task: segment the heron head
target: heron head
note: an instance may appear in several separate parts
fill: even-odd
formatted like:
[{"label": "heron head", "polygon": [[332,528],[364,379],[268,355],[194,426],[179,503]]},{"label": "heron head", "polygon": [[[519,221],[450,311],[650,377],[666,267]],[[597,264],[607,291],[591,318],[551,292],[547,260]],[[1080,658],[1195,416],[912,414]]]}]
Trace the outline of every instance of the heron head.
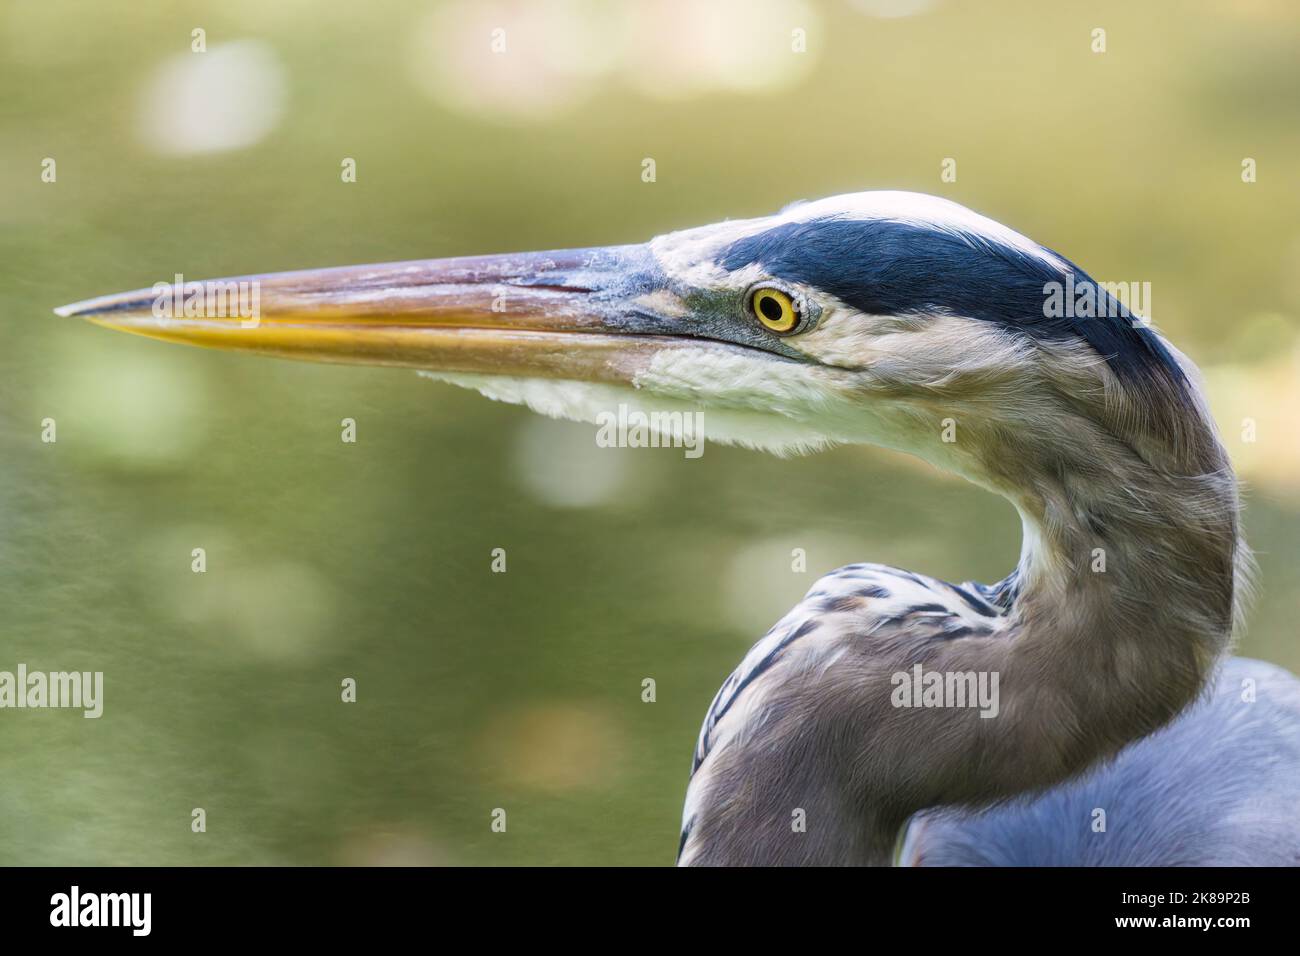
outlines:
[{"label": "heron head", "polygon": [[[991,220],[944,199],[903,192],[867,192],[796,204],[770,217],[725,222],[664,235],[639,245],[474,257],[264,275],[206,283],[161,283],[150,289],[92,300],[59,310],[111,327],[164,339],[317,360],[405,366],[553,416],[592,421],[622,403],[638,411],[703,411],[707,437],[780,451],[810,449],[838,442],[866,442],[904,449],[984,483],[998,485],[998,461],[1027,451],[1029,435],[1060,441],[1071,428],[1097,430],[1145,456],[1162,456],[1176,443],[1188,391],[1181,361],[1156,333],[1108,296],[1106,315],[1076,315],[1062,298],[1053,311],[1053,285],[1076,287],[1090,279],[1064,258]],[[214,308],[212,288],[238,296],[242,282],[257,296],[257,311]]]}]

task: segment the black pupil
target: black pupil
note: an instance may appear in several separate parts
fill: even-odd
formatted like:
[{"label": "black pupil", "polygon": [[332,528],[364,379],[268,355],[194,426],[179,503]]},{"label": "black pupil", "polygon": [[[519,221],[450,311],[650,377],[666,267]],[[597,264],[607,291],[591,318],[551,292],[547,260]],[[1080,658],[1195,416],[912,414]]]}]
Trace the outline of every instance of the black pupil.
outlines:
[{"label": "black pupil", "polygon": [[775,322],[783,319],[784,311],[780,303],[775,297],[769,296],[763,296],[760,301],[760,310],[765,318]]}]

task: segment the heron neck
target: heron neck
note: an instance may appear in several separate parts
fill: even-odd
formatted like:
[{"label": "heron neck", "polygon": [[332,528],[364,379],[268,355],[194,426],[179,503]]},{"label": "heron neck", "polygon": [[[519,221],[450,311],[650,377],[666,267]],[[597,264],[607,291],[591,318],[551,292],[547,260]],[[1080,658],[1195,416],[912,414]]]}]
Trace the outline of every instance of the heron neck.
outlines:
[{"label": "heron neck", "polygon": [[[900,665],[918,659],[927,672],[998,674],[999,709],[996,719],[981,719],[973,711],[946,708],[906,712],[915,719],[906,736],[921,760],[883,741],[873,757],[886,767],[884,787],[869,787],[858,859],[871,865],[890,865],[898,836],[913,812],[938,806],[978,807],[1056,786],[1166,724],[1198,696],[1231,639],[1234,615],[1250,555],[1239,537],[1237,487],[1230,468],[1175,476],[1128,462],[1105,473],[1077,459],[1066,469],[1043,470],[1010,496],[1023,518],[1022,552],[1017,569],[994,589],[1007,626],[1001,640],[939,642],[903,651]],[[890,736],[889,718],[874,727],[877,739]],[[1080,459],[1098,450],[1081,448]]]},{"label": "heron neck", "polygon": [[[1197,697],[1229,643],[1250,554],[1239,537],[1239,503],[1235,477],[1207,419],[1188,433],[1195,441],[1177,465],[1155,465],[1108,434],[1077,430],[1051,445],[1050,454],[1023,453],[1019,461],[1052,464],[1017,468],[1018,484],[1003,491],[1020,512],[1023,529],[1021,557],[1015,572],[997,586],[1007,621],[1006,641],[932,647],[933,667],[988,670],[1000,674],[1001,714],[985,728],[961,713],[942,715],[928,733],[962,742],[958,752],[932,752],[930,758],[950,762],[955,775],[934,774],[927,805],[979,806],[1056,786],[1166,724]],[[897,818],[883,819],[877,843]]]},{"label": "heron neck", "polygon": [[1002,689],[1012,705],[1008,729],[1018,746],[1049,756],[1021,778],[1027,790],[1063,779],[1166,723],[1196,697],[1231,637],[1240,573],[1249,556],[1239,539],[1237,488],[1225,459],[1219,469],[1177,476],[1126,461],[1119,467],[1098,470],[1095,462],[1090,467],[1078,459],[1066,471],[1042,472],[1013,498],[1024,526],[1021,561],[1007,585],[1012,639],[1004,649]]},{"label": "heron neck", "polygon": [[[1052,462],[1035,469],[1021,465],[1014,485],[993,475],[987,482],[1013,501],[1023,517],[1024,539],[1018,569],[998,587],[1001,612],[989,634],[953,639],[918,626],[918,618],[905,614],[827,637],[825,659],[811,654],[754,702],[745,727],[706,765],[691,862],[889,865],[897,835],[913,812],[939,806],[978,807],[1061,783],[1166,723],[1195,698],[1230,637],[1239,564],[1246,560],[1238,540],[1236,483],[1220,452],[1205,456],[1222,468],[1157,469],[1108,445],[1066,441],[1055,457],[1023,455],[1018,462]],[[900,707],[891,700],[895,676],[916,668],[945,675],[996,675],[1000,700],[993,720],[970,706]],[[917,608],[956,605],[952,587],[935,581]],[[838,626],[821,603],[807,609],[819,628]],[[897,571],[898,578],[927,586],[917,575]]]}]

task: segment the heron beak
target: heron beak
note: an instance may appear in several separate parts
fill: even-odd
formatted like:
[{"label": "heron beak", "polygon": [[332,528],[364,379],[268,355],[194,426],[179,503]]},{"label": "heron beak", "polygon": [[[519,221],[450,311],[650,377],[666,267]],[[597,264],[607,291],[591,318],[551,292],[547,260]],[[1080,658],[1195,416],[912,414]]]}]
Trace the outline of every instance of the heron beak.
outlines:
[{"label": "heron beak", "polygon": [[625,246],[443,259],[269,274],[190,283],[179,276],[148,289],[96,298],[54,310],[60,315],[81,317],[103,326],[163,340],[315,361],[409,367],[443,371],[628,383],[657,354],[675,343],[673,318],[657,314],[649,304],[663,301],[664,278],[647,246]]}]

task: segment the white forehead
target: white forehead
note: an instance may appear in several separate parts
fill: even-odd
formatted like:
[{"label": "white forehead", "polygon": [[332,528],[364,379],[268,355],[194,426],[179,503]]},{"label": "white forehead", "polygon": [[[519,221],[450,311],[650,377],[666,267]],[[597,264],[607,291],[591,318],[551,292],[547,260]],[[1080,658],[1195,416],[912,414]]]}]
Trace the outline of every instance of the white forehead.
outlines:
[{"label": "white forehead", "polygon": [[998,222],[950,200],[927,194],[903,191],[869,191],[836,196],[789,206],[776,217],[774,224],[829,218],[852,220],[884,220],[911,223],[980,236],[1033,253],[1045,252],[1041,246],[1019,233]]},{"label": "white forehead", "polygon": [[651,241],[650,247],[664,270],[671,277],[698,285],[726,284],[729,280],[726,271],[715,265],[713,260],[719,250],[740,239],[784,224],[826,219],[849,220],[883,220],[917,225],[1012,247],[1043,259],[1058,268],[1064,265],[1060,259],[1028,238],[1000,223],[944,198],[908,191],[868,191],[791,204],[775,215],[752,219],[728,221],[663,235]]}]

